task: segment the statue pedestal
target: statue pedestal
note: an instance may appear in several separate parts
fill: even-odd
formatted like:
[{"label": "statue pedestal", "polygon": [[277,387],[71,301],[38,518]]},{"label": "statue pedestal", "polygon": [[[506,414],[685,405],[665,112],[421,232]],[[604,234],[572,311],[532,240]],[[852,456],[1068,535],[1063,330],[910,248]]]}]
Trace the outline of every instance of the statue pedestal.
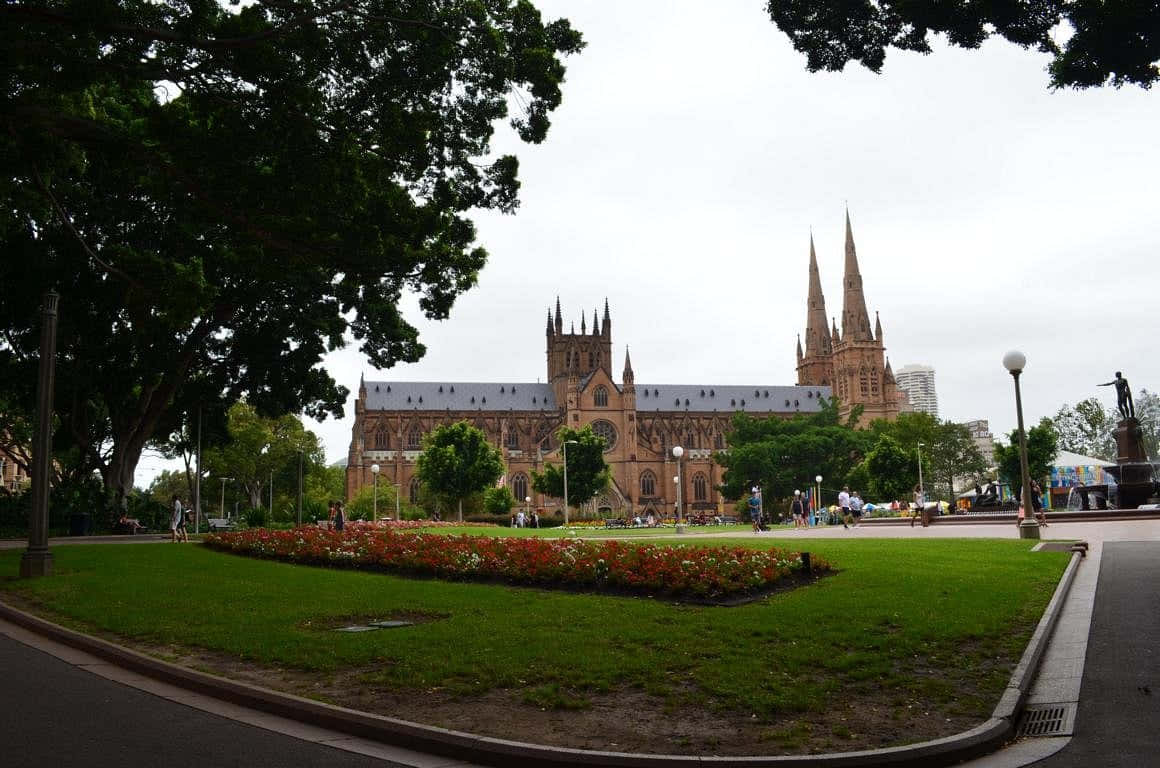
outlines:
[{"label": "statue pedestal", "polygon": [[1117,463],[1122,463],[1148,462],[1148,458],[1144,449],[1142,438],[1143,434],[1139,421],[1135,418],[1128,418],[1120,421],[1112,433],[1117,445]]},{"label": "statue pedestal", "polygon": [[1140,424],[1136,418],[1126,418],[1119,422],[1113,432],[1117,447],[1117,465],[1106,470],[1116,478],[1118,485],[1117,507],[1123,509],[1134,509],[1145,503],[1157,492],[1157,485],[1153,478],[1153,468],[1144,449]]}]

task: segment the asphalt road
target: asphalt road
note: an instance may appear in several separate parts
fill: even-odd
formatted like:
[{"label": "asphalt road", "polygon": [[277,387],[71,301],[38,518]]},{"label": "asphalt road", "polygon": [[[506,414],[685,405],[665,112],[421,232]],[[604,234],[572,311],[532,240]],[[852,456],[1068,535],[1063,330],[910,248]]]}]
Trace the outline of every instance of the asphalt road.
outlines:
[{"label": "asphalt road", "polygon": [[1035,764],[1035,768],[1119,768],[1160,765],[1160,542],[1104,542],[1075,729],[1071,742],[1057,754]]},{"label": "asphalt road", "polygon": [[290,737],[200,711],[96,676],[0,634],[0,764],[6,768],[42,768],[49,765],[64,768],[128,768],[132,766],[165,766],[169,768],[312,766],[342,768],[383,768],[394,764]]}]

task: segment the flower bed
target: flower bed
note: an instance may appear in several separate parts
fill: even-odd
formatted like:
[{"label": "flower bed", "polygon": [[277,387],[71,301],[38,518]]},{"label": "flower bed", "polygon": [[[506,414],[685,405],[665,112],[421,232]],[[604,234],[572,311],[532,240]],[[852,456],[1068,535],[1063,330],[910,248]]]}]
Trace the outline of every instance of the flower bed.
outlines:
[{"label": "flower bed", "polygon": [[[738,547],[678,547],[615,541],[588,541],[576,539],[502,538],[411,533],[360,525],[341,533],[307,526],[288,531],[258,529],[209,535],[204,541],[210,547],[243,554],[307,564],[375,568],[395,572],[458,580],[499,580],[509,583],[719,599],[769,591],[802,572],[800,553],[776,549],[750,549]],[[811,569],[816,573],[830,570],[828,562],[814,556]]]},{"label": "flower bed", "polygon": [[399,530],[417,530],[433,528],[460,528],[465,527],[496,528],[495,523],[439,521],[425,520],[380,520],[375,522],[365,521],[354,521],[347,523],[347,528],[371,528]]}]

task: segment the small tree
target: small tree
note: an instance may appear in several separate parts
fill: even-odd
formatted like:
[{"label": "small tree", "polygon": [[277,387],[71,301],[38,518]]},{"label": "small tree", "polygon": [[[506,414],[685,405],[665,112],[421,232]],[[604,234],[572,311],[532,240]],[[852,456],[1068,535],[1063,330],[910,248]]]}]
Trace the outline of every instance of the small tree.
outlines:
[{"label": "small tree", "polygon": [[[1044,481],[1048,476],[1057,452],[1057,437],[1050,419],[1044,417],[1038,425],[1030,428],[1027,433],[1027,456],[1030,480]],[[1010,445],[1003,445],[1000,441],[995,444],[995,457],[1001,479],[1015,489],[1021,486],[1021,471],[1019,454],[1018,429],[1009,434]]]},{"label": "small tree", "polygon": [[869,476],[871,492],[878,498],[884,500],[892,500],[906,497],[911,488],[917,483],[917,457],[903,450],[897,441],[888,435],[883,435],[867,455],[865,464]]},{"label": "small tree", "polygon": [[495,515],[508,515],[516,504],[516,501],[511,491],[505,486],[489,488],[484,492],[483,503],[484,509],[488,514]]},{"label": "small tree", "polygon": [[947,421],[938,425],[934,440],[923,454],[924,468],[929,465],[933,479],[937,478],[941,482],[946,482],[950,500],[953,504],[955,497],[954,481],[956,477],[977,477],[987,469],[987,461],[971,437],[969,430],[965,425]]},{"label": "small tree", "polygon": [[1081,454],[1107,460],[1115,460],[1116,448],[1113,436],[1116,421],[1099,400],[1093,397],[1080,401],[1073,407],[1065,405],[1060,409],[1052,420],[1059,448]]},{"label": "small tree", "polygon": [[499,451],[488,443],[485,433],[464,421],[448,425],[440,425],[423,439],[423,451],[417,461],[416,472],[421,482],[430,492],[443,499],[456,504],[458,522],[463,521],[463,500],[472,494],[480,492],[493,485],[503,473],[504,467]]},{"label": "small tree", "polygon": [[[567,455],[568,505],[577,508],[589,501],[608,486],[611,476],[610,470],[604,459],[604,452],[607,447],[604,438],[593,433],[590,425],[585,425],[582,429],[576,430],[565,427],[558,431],[556,436],[562,448],[565,442],[576,442],[559,453]],[[563,465],[548,464],[543,473],[533,472],[533,488],[537,491],[556,498],[564,498],[564,478]]]}]

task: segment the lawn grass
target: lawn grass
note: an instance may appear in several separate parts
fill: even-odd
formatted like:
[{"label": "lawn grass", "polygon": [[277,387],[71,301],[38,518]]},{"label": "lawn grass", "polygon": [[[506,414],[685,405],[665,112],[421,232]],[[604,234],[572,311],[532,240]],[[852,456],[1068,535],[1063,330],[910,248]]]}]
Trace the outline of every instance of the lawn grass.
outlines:
[{"label": "lawn grass", "polygon": [[[530,537],[611,538],[656,537],[678,536],[675,527],[671,525],[666,527],[646,528],[637,528],[573,527],[560,526],[549,528],[534,528],[484,527],[467,526],[457,527],[435,527],[423,529],[423,532],[447,535],[477,535],[519,537]],[[682,538],[693,537],[699,534],[723,534],[727,533],[740,534],[753,531],[750,524],[728,524],[730,525],[688,527]],[[775,525],[774,529],[792,530],[792,525]]]},{"label": "lawn grass", "polygon": [[[17,580],[20,551],[0,551],[0,599],[9,591],[68,624],[158,646],[206,649],[241,659],[328,674],[357,669],[359,684],[401,692],[437,690],[464,697],[507,688],[539,708],[585,708],[592,696],[626,690],[647,693],[672,706],[693,704],[725,713],[751,713],[765,721],[792,712],[822,712],[835,701],[884,696],[901,708],[914,701],[950,714],[985,718],[1000,694],[1068,560],[1067,553],[1030,552],[1025,542],[980,540],[802,540],[793,543],[828,558],[840,572],[816,584],[735,608],[678,605],[647,599],[564,593],[535,589],[409,579],[382,574],[305,567],[235,556],[192,545],[115,545],[55,547],[55,576],[36,580]],[[435,620],[402,629],[356,634],[329,631],[349,618],[386,618],[394,616],[427,616]],[[699,542],[761,547],[781,543],[740,537]]]}]

